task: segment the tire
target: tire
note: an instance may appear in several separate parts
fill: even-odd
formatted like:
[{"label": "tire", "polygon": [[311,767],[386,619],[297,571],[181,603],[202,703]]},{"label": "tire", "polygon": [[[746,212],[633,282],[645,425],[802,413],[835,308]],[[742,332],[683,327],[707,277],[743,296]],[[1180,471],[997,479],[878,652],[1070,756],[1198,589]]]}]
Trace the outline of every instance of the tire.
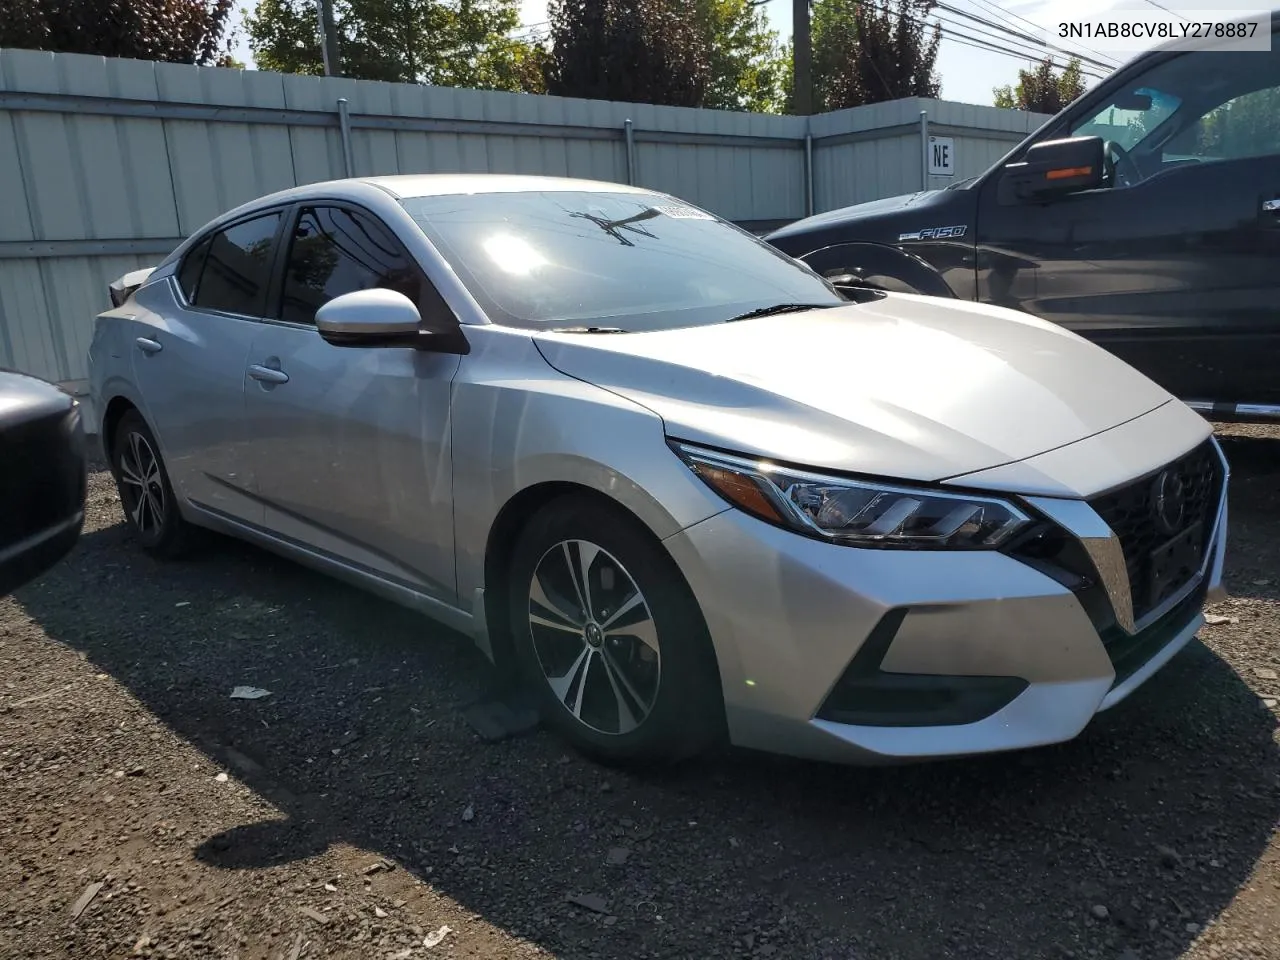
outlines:
[{"label": "tire", "polygon": [[[508,613],[519,668],[537,701],[544,722],[579,751],[605,763],[633,765],[676,762],[705,751],[724,737],[724,706],[714,652],[700,608],[674,562],[647,530],[621,511],[584,495],[552,501],[533,517],[519,538],[510,567]],[[579,603],[584,565],[588,595]]]},{"label": "tire", "polygon": [[149,554],[163,559],[176,559],[188,553],[193,539],[193,529],[182,516],[155,438],[142,416],[134,409],[124,414],[117,426],[111,450],[111,467],[128,525],[140,546]]}]

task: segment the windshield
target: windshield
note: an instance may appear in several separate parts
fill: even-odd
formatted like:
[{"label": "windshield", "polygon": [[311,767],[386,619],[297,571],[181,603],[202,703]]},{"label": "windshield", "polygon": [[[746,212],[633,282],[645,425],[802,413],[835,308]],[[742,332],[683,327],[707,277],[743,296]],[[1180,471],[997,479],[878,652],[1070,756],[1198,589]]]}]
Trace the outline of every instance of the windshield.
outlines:
[{"label": "windshield", "polygon": [[1146,85],[1132,90],[1122,90],[1097,113],[1072,131],[1072,136],[1100,136],[1103,140],[1115,143],[1128,152],[1176,111],[1183,101],[1177,96]]},{"label": "windshield", "polygon": [[493,321],[526,328],[605,327],[631,332],[726,322],[747,312],[787,304],[837,305],[846,303],[829,283],[810,270],[742,230],[699,209],[653,193],[552,191],[431,196],[401,201]]}]

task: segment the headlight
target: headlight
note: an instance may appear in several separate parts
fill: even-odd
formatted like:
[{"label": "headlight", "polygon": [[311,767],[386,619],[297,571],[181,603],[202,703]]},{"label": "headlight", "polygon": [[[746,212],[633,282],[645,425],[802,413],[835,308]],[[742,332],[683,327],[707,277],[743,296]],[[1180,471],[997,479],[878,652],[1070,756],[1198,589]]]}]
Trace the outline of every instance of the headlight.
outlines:
[{"label": "headlight", "polygon": [[671,448],[707,484],[730,503],[763,520],[820,539],[853,546],[907,549],[994,549],[1033,521],[1011,504],[998,499],[869,481],[830,477],[776,466],[768,462],[732,456],[674,442]]}]

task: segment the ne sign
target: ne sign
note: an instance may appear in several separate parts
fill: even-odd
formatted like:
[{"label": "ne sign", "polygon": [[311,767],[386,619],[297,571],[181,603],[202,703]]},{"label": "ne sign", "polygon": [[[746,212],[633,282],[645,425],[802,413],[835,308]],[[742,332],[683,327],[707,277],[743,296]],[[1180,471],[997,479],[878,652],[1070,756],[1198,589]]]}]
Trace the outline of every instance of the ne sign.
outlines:
[{"label": "ne sign", "polygon": [[930,175],[937,175],[950,176],[954,175],[955,151],[953,138],[929,136],[928,141],[928,171]]}]

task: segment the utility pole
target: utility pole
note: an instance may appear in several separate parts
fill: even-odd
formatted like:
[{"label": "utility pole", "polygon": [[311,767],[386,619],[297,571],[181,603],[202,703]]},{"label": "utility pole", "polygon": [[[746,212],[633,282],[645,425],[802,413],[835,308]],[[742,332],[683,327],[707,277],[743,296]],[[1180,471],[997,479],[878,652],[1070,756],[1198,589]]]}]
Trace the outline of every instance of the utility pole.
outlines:
[{"label": "utility pole", "polygon": [[793,50],[795,111],[799,115],[806,116],[813,114],[812,42],[810,16],[810,0],[793,0]]},{"label": "utility pole", "polygon": [[336,24],[333,15],[332,0],[316,0],[319,19],[319,26],[325,76],[341,76]]}]

